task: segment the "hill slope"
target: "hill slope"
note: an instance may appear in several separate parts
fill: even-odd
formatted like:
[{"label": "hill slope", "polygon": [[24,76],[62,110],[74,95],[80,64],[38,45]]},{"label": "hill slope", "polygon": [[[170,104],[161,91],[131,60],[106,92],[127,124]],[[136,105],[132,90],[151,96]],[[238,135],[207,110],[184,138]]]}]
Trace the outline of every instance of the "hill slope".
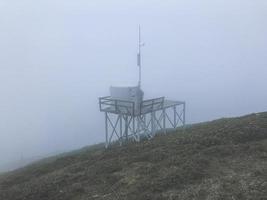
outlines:
[{"label": "hill slope", "polygon": [[194,125],[188,128],[185,132],[181,130],[165,135],[159,135],[151,140],[120,147],[116,146],[106,150],[101,146],[95,146],[63,156],[51,158],[0,177],[0,200],[74,200],[125,199],[129,200],[184,199],[236,200],[240,199],[267,200],[267,113],[259,113],[238,118],[222,119],[211,122]]}]

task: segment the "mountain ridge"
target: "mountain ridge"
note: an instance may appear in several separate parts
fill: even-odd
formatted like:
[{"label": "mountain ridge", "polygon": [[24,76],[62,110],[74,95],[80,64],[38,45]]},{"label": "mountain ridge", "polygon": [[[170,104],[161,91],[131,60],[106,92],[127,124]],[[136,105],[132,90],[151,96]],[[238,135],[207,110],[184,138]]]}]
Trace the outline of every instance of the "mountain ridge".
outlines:
[{"label": "mountain ridge", "polygon": [[53,157],[9,173],[0,175],[0,200],[19,200],[23,199],[32,200],[52,200],[121,199],[137,200],[158,199],[189,199],[224,199],[228,200],[239,199],[263,200],[267,199],[267,111],[235,118],[223,118],[218,120],[192,125],[185,130],[181,129],[166,134],[159,134],[151,140],[145,140],[139,143],[133,142],[123,146],[114,145],[108,149],[104,149],[103,144],[97,145],[57,157]]}]

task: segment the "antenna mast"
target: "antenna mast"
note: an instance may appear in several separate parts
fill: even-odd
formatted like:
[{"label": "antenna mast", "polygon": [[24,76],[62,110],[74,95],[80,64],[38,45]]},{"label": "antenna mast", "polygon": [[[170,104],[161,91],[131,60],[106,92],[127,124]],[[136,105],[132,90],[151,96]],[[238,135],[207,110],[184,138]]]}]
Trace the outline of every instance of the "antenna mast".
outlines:
[{"label": "antenna mast", "polygon": [[137,60],[137,64],[139,68],[139,78],[138,85],[140,89],[141,87],[141,64],[142,66],[141,57],[141,49],[144,45],[145,44],[141,42],[141,28],[139,24],[139,38],[138,49]]}]

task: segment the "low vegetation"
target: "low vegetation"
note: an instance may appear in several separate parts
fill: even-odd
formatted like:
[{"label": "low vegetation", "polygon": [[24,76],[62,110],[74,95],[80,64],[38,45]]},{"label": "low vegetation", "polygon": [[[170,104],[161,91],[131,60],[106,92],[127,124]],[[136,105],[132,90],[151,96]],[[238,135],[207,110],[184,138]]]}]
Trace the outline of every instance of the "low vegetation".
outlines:
[{"label": "low vegetation", "polygon": [[176,199],[183,200],[267,200],[267,113],[259,113],[237,118],[229,118],[193,125],[184,130],[178,130],[165,135],[161,134],[150,140],[146,140],[139,143],[133,143],[123,146],[114,146],[109,149],[105,150],[102,145],[94,146],[64,155],[45,160],[7,174],[0,175],[0,200],[98,200],[102,199],[119,200],[172,200]]}]

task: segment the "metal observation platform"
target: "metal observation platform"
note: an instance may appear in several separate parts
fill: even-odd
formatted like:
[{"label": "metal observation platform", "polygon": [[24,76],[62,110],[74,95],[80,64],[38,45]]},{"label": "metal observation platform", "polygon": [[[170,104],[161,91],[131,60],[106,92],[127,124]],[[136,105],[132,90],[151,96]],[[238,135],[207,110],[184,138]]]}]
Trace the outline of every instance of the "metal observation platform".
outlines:
[{"label": "metal observation platform", "polygon": [[167,128],[175,128],[185,125],[185,102],[181,101],[177,101],[167,100],[163,97],[145,100],[137,103],[133,100],[124,100],[110,96],[100,97],[99,102],[100,111],[105,113],[105,137],[106,141],[105,144],[106,148],[115,141],[119,142],[120,145],[130,140],[139,141],[143,137],[150,138],[154,137],[157,132],[161,132],[166,133]]}]

